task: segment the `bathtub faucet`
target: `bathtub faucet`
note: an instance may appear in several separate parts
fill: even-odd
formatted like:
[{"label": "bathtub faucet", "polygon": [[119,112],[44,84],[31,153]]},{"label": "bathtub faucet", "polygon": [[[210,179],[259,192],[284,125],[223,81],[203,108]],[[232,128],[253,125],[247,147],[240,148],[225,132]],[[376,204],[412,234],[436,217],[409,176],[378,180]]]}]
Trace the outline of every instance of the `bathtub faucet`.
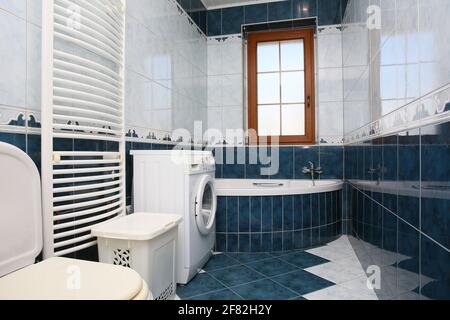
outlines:
[{"label": "bathtub faucet", "polygon": [[314,187],[315,185],[315,175],[321,175],[323,172],[322,168],[320,166],[316,168],[313,162],[309,162],[308,165],[303,168],[303,173],[306,174],[310,174],[312,181]]},{"label": "bathtub faucet", "polygon": [[376,184],[378,187],[381,183],[382,173],[383,169],[381,165],[380,164],[375,168],[371,168],[368,170],[368,174],[372,175],[372,178],[375,174],[376,180]]}]

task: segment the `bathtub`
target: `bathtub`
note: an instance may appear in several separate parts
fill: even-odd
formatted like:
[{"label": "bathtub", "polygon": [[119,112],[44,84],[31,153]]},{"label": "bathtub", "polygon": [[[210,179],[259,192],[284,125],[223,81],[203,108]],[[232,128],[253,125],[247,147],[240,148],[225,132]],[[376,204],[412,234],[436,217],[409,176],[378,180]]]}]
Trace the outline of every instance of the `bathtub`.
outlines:
[{"label": "bathtub", "polygon": [[336,239],[340,236],[342,227],[342,194],[343,182],[339,180],[318,180],[314,187],[311,180],[249,180],[217,179],[215,185],[218,201],[216,219],[216,250],[220,252],[242,253],[283,252],[310,248],[323,245]]},{"label": "bathtub", "polygon": [[312,194],[337,191],[342,189],[343,185],[343,181],[339,180],[316,180],[314,186],[311,180],[256,180],[234,179],[216,179],[215,184],[216,192],[218,196],[265,196],[288,195],[295,195]]}]

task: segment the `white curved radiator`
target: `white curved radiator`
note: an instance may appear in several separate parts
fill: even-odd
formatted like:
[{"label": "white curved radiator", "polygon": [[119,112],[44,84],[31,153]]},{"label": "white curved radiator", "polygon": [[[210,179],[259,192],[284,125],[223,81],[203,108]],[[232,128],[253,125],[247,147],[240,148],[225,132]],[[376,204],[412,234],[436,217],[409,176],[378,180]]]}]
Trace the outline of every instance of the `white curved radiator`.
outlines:
[{"label": "white curved radiator", "polygon": [[124,129],[124,48],[125,26],[125,0],[43,0],[42,105],[42,179],[44,230],[44,257],[63,256],[85,249],[96,244],[96,239],[90,235],[92,226],[121,215],[125,214],[125,152]]}]

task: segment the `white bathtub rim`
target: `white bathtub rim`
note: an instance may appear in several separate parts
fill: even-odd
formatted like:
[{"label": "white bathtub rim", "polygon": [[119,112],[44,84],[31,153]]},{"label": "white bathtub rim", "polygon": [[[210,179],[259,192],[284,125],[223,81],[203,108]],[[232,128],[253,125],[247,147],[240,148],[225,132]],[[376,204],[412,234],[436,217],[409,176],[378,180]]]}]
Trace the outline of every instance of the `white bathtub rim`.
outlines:
[{"label": "white bathtub rim", "polygon": [[[217,196],[280,196],[299,195],[325,193],[338,191],[343,189],[344,182],[341,180],[316,180],[316,186],[313,186],[311,180],[274,180],[252,179],[215,179],[215,188]],[[252,186],[256,183],[283,184],[283,187],[262,187]]]}]

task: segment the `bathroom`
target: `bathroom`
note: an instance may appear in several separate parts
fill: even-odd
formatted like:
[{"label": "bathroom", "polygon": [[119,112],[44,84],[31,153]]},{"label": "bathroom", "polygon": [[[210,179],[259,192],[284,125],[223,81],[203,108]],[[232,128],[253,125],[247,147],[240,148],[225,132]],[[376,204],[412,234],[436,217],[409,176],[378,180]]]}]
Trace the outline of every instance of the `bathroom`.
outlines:
[{"label": "bathroom", "polygon": [[[0,1],[0,167],[8,168],[4,152],[15,152],[31,161],[37,177],[28,184],[40,188],[40,241],[29,241],[35,253],[28,265],[56,257],[105,263],[101,237],[94,230],[98,225],[143,212],[175,213],[180,207],[175,192],[184,193],[184,185],[161,157],[181,151],[203,154],[201,162],[188,164],[193,171],[197,165],[208,173],[198,179],[204,188],[201,195],[209,220],[198,222],[198,197],[186,205],[187,215],[177,222],[179,238],[192,232],[205,241],[205,253],[184,272],[179,256],[199,256],[195,249],[186,249],[177,242],[174,272],[178,278],[170,299],[189,300],[450,300],[450,44],[448,40],[450,4],[448,0],[10,0]],[[0,200],[6,203],[11,178],[6,169],[1,171]],[[12,298],[1,293],[2,282],[13,269],[0,263],[0,299]],[[7,214],[0,218],[0,233],[6,235],[11,226]],[[168,298],[154,283],[147,283],[154,298]],[[78,201],[91,189],[90,203],[83,208]],[[197,175],[192,171],[186,181],[195,186]],[[154,154],[157,165],[141,165]],[[76,182],[97,181],[91,188]],[[199,228],[186,229],[190,218]],[[0,250],[0,259],[13,253]],[[162,269],[170,264],[160,257]]]}]

